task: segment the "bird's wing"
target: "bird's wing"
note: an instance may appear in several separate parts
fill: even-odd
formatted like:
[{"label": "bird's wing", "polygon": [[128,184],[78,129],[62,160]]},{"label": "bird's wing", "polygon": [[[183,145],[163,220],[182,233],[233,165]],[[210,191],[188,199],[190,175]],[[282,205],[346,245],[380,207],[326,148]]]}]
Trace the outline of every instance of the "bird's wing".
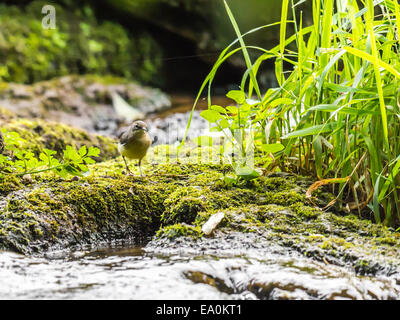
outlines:
[{"label": "bird's wing", "polygon": [[120,143],[121,145],[125,145],[128,141],[129,139],[130,127],[128,128],[122,133],[121,132],[120,139]]}]

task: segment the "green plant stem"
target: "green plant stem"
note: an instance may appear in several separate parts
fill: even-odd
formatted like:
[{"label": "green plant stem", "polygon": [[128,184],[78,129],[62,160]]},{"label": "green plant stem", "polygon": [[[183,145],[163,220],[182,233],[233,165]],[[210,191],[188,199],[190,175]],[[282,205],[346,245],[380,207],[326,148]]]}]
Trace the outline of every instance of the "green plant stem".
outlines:
[{"label": "green plant stem", "polygon": [[65,167],[65,166],[69,164],[63,164],[49,168],[33,171],[29,171],[22,173],[15,174],[15,176],[23,176],[29,174],[36,174],[45,172],[50,171],[56,170],[56,169]]}]

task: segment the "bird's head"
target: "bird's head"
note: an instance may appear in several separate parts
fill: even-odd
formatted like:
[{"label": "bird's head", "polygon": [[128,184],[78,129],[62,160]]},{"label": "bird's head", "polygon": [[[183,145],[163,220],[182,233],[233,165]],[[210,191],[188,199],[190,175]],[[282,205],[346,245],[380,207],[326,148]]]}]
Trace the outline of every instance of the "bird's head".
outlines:
[{"label": "bird's head", "polygon": [[135,132],[145,131],[146,132],[148,131],[147,124],[144,122],[140,120],[136,121],[135,120],[132,124],[132,131]]}]

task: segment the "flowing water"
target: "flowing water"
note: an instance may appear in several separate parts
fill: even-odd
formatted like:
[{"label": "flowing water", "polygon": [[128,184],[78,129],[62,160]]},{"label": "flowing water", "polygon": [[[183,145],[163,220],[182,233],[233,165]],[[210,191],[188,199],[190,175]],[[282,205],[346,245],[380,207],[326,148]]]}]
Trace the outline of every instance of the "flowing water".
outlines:
[{"label": "flowing water", "polygon": [[312,261],[299,255],[285,253],[274,250],[262,254],[252,253],[236,255],[232,253],[216,255],[196,253],[169,252],[157,253],[144,247],[117,247],[74,252],[60,257],[44,258],[27,257],[12,252],[0,252],[0,299],[193,299],[197,300],[206,299],[400,299],[399,281],[392,278],[380,277],[357,276],[349,269]]}]

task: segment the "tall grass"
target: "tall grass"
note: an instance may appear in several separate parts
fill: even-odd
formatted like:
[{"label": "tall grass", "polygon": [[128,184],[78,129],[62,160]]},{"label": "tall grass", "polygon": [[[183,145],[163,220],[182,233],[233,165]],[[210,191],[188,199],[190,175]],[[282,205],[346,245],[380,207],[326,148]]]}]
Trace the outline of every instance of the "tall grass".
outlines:
[{"label": "tall grass", "polygon": [[[283,0],[280,27],[280,44],[276,47],[268,49],[246,46],[245,35],[241,34],[227,3],[226,8],[237,35],[238,39],[223,51],[211,72],[204,82],[198,97],[208,84],[209,102],[211,107],[210,87],[220,65],[232,55],[242,52],[248,69],[243,76],[241,88],[249,98],[255,95],[259,97],[250,124],[258,133],[258,137],[266,143],[281,143],[286,147],[279,155],[282,170],[289,170],[288,164],[299,172],[313,175],[323,182],[341,182],[331,186],[338,196],[337,200],[350,210],[369,211],[376,222],[394,226],[400,222],[399,190],[400,186],[400,42],[400,9],[397,0],[362,1],[364,7],[359,7],[357,0],[313,0],[313,25],[304,27],[302,12],[297,12],[297,1]],[[260,66],[265,60],[275,60],[276,76],[279,86],[261,94],[257,82],[257,75]],[[250,61],[249,50],[256,50],[262,54],[254,61]],[[288,24],[294,24],[295,35],[287,35]],[[252,30],[248,33],[275,26],[271,25]],[[294,21],[286,20],[291,11]]]}]

